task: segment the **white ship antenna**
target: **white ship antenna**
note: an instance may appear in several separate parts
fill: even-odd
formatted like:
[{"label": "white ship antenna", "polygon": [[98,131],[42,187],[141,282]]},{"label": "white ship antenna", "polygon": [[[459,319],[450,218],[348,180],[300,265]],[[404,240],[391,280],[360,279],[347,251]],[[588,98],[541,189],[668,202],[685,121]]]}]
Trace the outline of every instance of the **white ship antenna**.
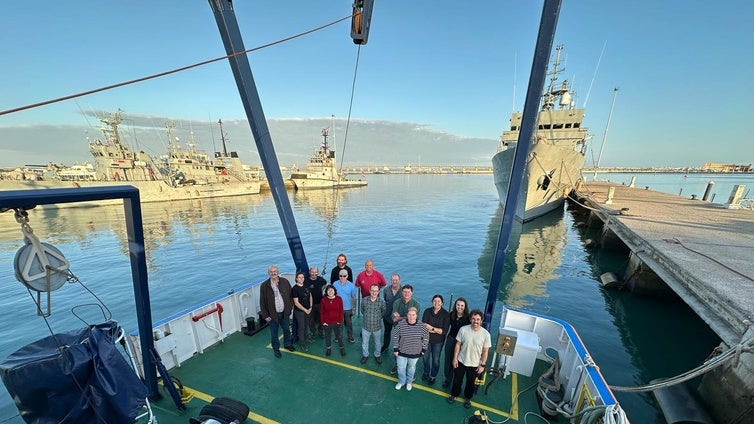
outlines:
[{"label": "white ship antenna", "polygon": [[607,40],[605,40],[602,50],[598,59],[597,65],[596,65],[594,73],[588,89],[583,106],[581,106],[585,109],[588,101],[593,84],[602,58],[605,51]]},{"label": "white ship antenna", "polygon": [[593,180],[596,180],[605,143],[612,116],[616,98],[619,88],[615,87],[614,89],[612,102],[608,118],[603,136],[601,147],[598,155],[597,162],[596,167],[595,165]]},{"label": "white ship antenna", "polygon": [[[217,145],[216,140],[214,136],[213,119],[209,113],[208,115],[208,119],[210,130],[210,137],[212,144],[212,151],[215,152],[217,151]],[[221,135],[222,133],[222,128],[221,130]]]},{"label": "white ship antenna", "polygon": [[514,113],[516,110],[516,93],[517,71],[517,52],[514,52],[514,56],[513,89],[512,110]]},{"label": "white ship antenna", "polygon": [[91,127],[92,126],[88,115],[91,113],[94,117],[97,114],[93,114],[93,111],[88,112],[84,110],[77,100],[75,102],[77,107],[79,110],[79,114],[83,115],[84,118],[87,124],[87,126]]}]

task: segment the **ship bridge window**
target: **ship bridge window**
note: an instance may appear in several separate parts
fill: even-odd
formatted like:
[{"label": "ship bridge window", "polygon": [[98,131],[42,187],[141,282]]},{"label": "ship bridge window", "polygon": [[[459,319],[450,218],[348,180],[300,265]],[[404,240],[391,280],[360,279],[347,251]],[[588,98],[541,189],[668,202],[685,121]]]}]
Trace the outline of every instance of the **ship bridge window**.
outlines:
[{"label": "ship bridge window", "polygon": [[543,125],[539,125],[539,129],[542,130],[547,130],[551,129],[551,125],[549,124],[545,124]]},{"label": "ship bridge window", "polygon": [[561,123],[557,123],[559,124],[553,124],[552,127],[554,129],[561,129],[563,128],[563,124]]},{"label": "ship bridge window", "polygon": [[571,123],[567,123],[566,125],[565,123],[565,128],[571,128],[573,124]]},{"label": "ship bridge window", "polygon": [[573,128],[578,128],[580,127],[580,123],[574,123],[573,126]]},{"label": "ship bridge window", "polygon": [[516,126],[511,126],[511,131],[517,131],[518,129],[518,127]]}]

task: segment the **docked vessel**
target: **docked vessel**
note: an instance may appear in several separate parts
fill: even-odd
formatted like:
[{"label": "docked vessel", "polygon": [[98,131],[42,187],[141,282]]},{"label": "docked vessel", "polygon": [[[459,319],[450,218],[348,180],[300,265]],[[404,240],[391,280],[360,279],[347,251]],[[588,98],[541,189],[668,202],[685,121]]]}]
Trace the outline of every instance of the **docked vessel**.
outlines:
[{"label": "docked vessel", "polygon": [[[545,214],[563,205],[565,199],[580,178],[580,171],[584,164],[587,141],[589,137],[587,128],[582,126],[585,110],[576,107],[571,95],[571,88],[566,80],[557,85],[557,76],[564,70],[559,68],[562,45],[558,45],[550,74],[549,85],[542,97],[537,126],[528,156],[526,172],[515,217],[525,222]],[[492,159],[494,181],[502,206],[506,201],[512,164],[521,126],[522,113],[514,112],[511,116],[509,130],[504,131],[500,138],[497,152]]]},{"label": "docked vessel", "polygon": [[57,170],[51,177],[36,179],[1,180],[0,185],[1,190],[15,190],[35,188],[52,188],[130,185],[139,189],[142,202],[155,202],[259,194],[260,186],[258,171],[245,168],[235,152],[216,153],[214,162],[207,153],[197,150],[192,136],[185,149],[171,134],[172,125],[166,124],[169,150],[165,158],[157,160],[143,151],[134,151],[122,141],[118,126],[121,122],[121,115],[119,111],[108,117],[101,118],[103,137],[87,141],[95,164],[75,165],[69,168]]},{"label": "docked vessel", "polygon": [[357,180],[349,179],[345,173],[337,167],[335,150],[332,149],[328,141],[329,133],[329,128],[323,128],[322,133],[322,143],[309,160],[305,169],[301,171],[296,171],[292,173],[290,179],[293,183],[296,189],[308,190],[313,189],[344,188],[348,188],[366,186],[367,182],[361,179]]}]

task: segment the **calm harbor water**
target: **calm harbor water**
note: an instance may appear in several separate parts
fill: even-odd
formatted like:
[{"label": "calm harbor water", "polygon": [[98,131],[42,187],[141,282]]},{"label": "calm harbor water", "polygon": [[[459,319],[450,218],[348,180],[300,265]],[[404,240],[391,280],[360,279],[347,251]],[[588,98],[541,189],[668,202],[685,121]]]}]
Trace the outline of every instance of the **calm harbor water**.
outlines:
[{"label": "calm harbor water", "polygon": [[[369,175],[369,187],[337,192],[289,192],[309,264],[331,269],[339,252],[345,252],[354,271],[360,271],[366,258],[374,259],[375,268],[386,274],[400,272],[403,282],[412,284],[423,308],[429,306],[431,297],[438,292],[448,299],[464,295],[472,307],[483,307],[502,213],[490,175]],[[576,224],[579,216],[567,210],[518,226],[498,296],[497,314],[504,303],[560,318],[574,324],[609,384],[626,386],[644,384],[653,378],[668,377],[699,365],[719,340],[683,302],[640,297],[623,292],[602,290],[597,277],[605,271],[620,271],[626,264],[626,254],[588,249],[582,241],[593,236]],[[249,281],[264,279],[268,264],[277,264],[285,271],[293,271],[293,263],[270,194],[250,197],[143,205],[153,317],[157,320]],[[107,305],[114,318],[130,331],[136,328],[122,207],[32,210],[30,224],[42,241],[55,245],[70,259],[72,272]],[[13,277],[13,256],[21,244],[20,230],[11,213],[0,214],[0,295],[6,308],[0,319],[3,337],[0,352],[2,358],[27,343],[49,334],[44,321],[38,317],[28,291]],[[95,322],[103,318],[94,298],[78,285],[67,285],[52,294],[51,328],[57,332],[82,326],[82,321]],[[663,422],[651,395],[617,394],[633,423]],[[21,422],[7,393],[0,389],[0,422]],[[662,177],[645,184],[640,174],[636,184],[660,190]]]}]

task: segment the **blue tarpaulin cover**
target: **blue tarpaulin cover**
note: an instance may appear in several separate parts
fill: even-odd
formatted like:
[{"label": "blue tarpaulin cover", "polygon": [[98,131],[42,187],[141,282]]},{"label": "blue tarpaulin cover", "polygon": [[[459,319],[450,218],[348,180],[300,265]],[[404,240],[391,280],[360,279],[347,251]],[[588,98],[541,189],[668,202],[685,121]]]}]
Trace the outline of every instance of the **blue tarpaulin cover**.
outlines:
[{"label": "blue tarpaulin cover", "polygon": [[22,418],[28,423],[132,423],[146,402],[147,389],[115,345],[119,325],[112,320],[104,323],[46,337],[19,349],[0,363],[0,377],[14,400]]}]

